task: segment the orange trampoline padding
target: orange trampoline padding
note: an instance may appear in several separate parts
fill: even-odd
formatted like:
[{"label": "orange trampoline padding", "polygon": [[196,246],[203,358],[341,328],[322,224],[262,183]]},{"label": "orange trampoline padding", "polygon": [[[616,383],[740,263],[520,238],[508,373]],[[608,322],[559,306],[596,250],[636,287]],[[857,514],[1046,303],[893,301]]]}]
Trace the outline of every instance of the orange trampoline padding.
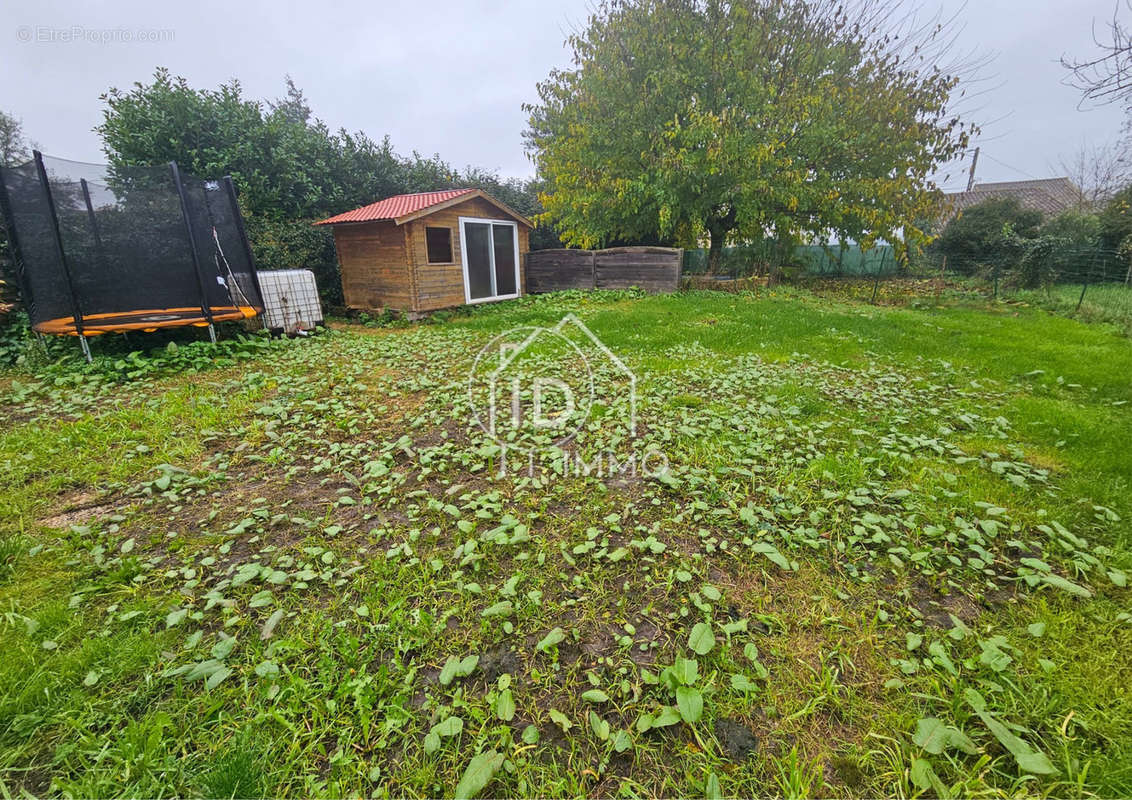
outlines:
[{"label": "orange trampoline padding", "polygon": [[[151,332],[160,328],[186,326],[205,327],[210,323],[198,306],[190,308],[174,308],[102,313],[82,316],[83,334],[89,336],[109,333],[141,330]],[[257,308],[244,306],[211,307],[212,322],[231,321],[255,317],[259,312]],[[78,335],[73,317],[64,317],[33,325],[33,329],[41,333],[61,335]]]}]

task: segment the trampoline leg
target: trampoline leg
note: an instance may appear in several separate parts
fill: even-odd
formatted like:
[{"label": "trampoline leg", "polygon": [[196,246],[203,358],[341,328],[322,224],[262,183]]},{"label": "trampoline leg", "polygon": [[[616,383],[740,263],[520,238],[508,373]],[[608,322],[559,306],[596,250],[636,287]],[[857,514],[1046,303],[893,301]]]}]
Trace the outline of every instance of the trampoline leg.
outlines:
[{"label": "trampoline leg", "polygon": [[41,350],[44,355],[48,355],[48,349],[45,335],[39,332],[36,332],[36,337]]},{"label": "trampoline leg", "polygon": [[79,339],[82,351],[88,363],[93,363],[93,360],[88,340],[86,336],[79,334]]},{"label": "trampoline leg", "polygon": [[217,338],[214,325],[210,323],[208,326],[208,330],[210,338],[212,344],[217,344]]}]

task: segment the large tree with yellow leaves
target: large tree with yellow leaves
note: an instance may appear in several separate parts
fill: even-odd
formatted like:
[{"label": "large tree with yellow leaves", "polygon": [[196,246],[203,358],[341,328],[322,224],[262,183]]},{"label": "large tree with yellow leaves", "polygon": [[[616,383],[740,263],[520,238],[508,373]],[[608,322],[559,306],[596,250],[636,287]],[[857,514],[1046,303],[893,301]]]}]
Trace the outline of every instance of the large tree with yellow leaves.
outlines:
[{"label": "large tree with yellow leaves", "polygon": [[713,272],[725,242],[806,236],[853,238],[868,246],[878,239],[915,246],[925,238],[919,221],[932,217],[940,195],[930,175],[965,150],[973,129],[950,110],[960,78],[941,64],[949,48],[946,25],[916,23],[899,0],[861,0],[845,5],[832,0],[607,0],[568,42],[575,54],[572,69],[556,70],[537,87],[540,101],[527,107],[530,118],[526,139],[547,188],[542,198],[547,215],[568,243],[584,247],[659,234],[689,245],[708,237]]}]

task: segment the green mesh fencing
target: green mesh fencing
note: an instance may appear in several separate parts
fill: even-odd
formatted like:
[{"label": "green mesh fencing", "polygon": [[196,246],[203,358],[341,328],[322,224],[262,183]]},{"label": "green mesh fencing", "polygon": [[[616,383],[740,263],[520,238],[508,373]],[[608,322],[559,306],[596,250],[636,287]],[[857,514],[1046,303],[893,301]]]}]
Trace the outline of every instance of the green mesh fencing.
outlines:
[{"label": "green mesh fencing", "polygon": [[[794,271],[800,274],[834,276],[885,276],[897,273],[897,264],[892,246],[879,246],[865,252],[857,245],[823,247],[819,245],[805,245],[784,248],[774,242],[724,247],[718,274],[741,276],[767,273],[780,270]],[[702,249],[685,249],[683,274],[705,274],[708,270],[708,250]]]},{"label": "green mesh fencing", "polygon": [[891,246],[878,246],[868,250],[863,250],[857,245],[847,246],[843,249],[837,246],[828,248],[812,245],[804,245],[796,248],[795,253],[803,265],[805,274],[816,275],[856,277],[861,276],[894,275],[897,271],[897,264],[894,251]]}]

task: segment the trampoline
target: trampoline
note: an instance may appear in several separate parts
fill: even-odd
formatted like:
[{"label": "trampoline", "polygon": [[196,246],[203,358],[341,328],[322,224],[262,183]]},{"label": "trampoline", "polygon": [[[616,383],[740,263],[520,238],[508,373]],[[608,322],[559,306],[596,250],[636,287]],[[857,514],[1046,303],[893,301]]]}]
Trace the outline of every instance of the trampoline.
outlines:
[{"label": "trampoline", "polygon": [[88,336],[186,326],[206,328],[215,342],[215,323],[253,318],[264,313],[262,294],[231,177],[211,181],[181,174],[175,162],[163,167],[123,167],[89,164],[48,157],[36,151],[32,162],[0,170],[0,207],[14,246],[18,282],[34,330],[40,334],[77,336],[89,360]]}]

